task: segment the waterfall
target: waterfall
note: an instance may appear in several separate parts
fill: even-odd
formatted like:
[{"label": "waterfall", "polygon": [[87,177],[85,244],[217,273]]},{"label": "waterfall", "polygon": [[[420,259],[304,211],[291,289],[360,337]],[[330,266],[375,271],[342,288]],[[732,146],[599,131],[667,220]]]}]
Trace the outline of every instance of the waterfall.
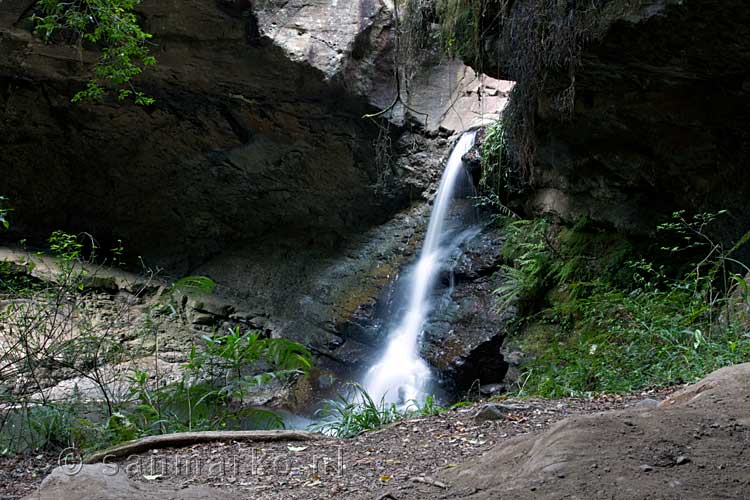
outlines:
[{"label": "waterfall", "polygon": [[427,232],[419,258],[409,277],[406,296],[407,308],[388,338],[388,344],[380,360],[367,371],[362,384],[373,399],[402,404],[423,398],[431,378],[431,371],[420,355],[420,338],[431,307],[430,297],[436,278],[455,244],[448,218],[458,187],[464,187],[468,177],[462,159],[474,144],[475,131],[463,133],[451,153],[435,198]]}]

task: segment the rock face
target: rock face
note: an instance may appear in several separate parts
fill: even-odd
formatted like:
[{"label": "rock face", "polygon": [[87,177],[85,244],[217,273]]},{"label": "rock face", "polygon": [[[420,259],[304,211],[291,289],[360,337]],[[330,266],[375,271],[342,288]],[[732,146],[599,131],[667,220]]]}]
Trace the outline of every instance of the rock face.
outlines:
[{"label": "rock face", "polygon": [[555,499],[564,498],[609,498],[614,499],[651,498],[670,499],[693,498],[744,498],[750,478],[750,469],[742,458],[745,454],[750,396],[750,364],[720,369],[699,383],[674,394],[656,408],[648,406],[566,419],[541,434],[521,436],[497,446],[481,457],[442,473],[440,479],[452,486],[444,497],[478,499],[513,498]]},{"label": "rock face", "polygon": [[[391,101],[394,93],[392,13],[383,1],[332,2],[242,1],[145,1],[140,8],[145,30],[154,34],[154,53],[159,63],[137,83],[158,102],[149,109],[117,103],[75,106],[68,100],[84,82],[97,53],[62,45],[45,45],[31,33],[33,0],[16,0],[0,4],[0,127],[4,167],[14,174],[2,177],[0,191],[13,200],[16,233],[42,239],[54,228],[91,232],[104,243],[121,239],[132,253],[175,268],[190,269],[232,242],[294,239],[297,245],[329,249],[341,238],[382,222],[422,193],[427,186],[403,182],[400,175],[376,149],[379,144],[389,145],[398,129],[384,131],[361,115]],[[468,77],[446,86],[450,94],[472,101],[471,93],[466,91],[476,77]],[[428,107],[438,115],[428,127],[437,130],[451,102],[446,99]],[[431,99],[425,93],[433,88],[425,84],[423,92],[413,91],[420,104]],[[453,64],[450,71],[460,75],[472,70]]]},{"label": "rock face", "polygon": [[[501,19],[487,26],[481,68],[492,76],[519,81],[511,106],[511,142],[518,171],[529,187],[524,195],[529,209],[571,219],[584,215],[628,231],[643,232],[654,229],[656,219],[680,208],[695,211],[730,209],[735,217],[726,228],[729,237],[733,231],[745,231],[750,215],[744,195],[750,186],[744,171],[750,153],[750,136],[746,125],[750,110],[750,17],[744,1],[677,0],[592,2],[578,2],[577,6],[533,0],[507,3],[507,9],[484,15],[486,19]],[[583,47],[578,51],[574,39]]]},{"label": "rock face", "polygon": [[499,230],[493,224],[489,224],[476,235],[463,243],[459,249],[461,253],[453,265],[451,275],[446,277],[443,284],[445,288],[437,290],[436,294],[442,294],[442,300],[437,300],[435,309],[425,327],[424,342],[424,356],[441,376],[443,385],[456,394],[463,394],[473,387],[477,390],[480,385],[503,383],[508,366],[501,352],[508,322],[515,317],[516,309],[498,310],[493,292],[501,283],[502,277],[496,272],[501,264],[500,250],[503,240]]},{"label": "rock face", "polygon": [[[424,327],[421,354],[436,373],[441,386],[451,394],[462,395],[474,385],[477,391],[482,384],[498,384],[504,381],[508,366],[501,351],[508,321],[515,317],[515,310],[497,311],[493,291],[499,286],[501,278],[496,272],[501,263],[500,251],[502,238],[498,229],[493,224],[475,228],[475,233],[458,247],[454,257],[440,276],[430,299],[433,308]],[[351,372],[356,379],[362,375],[362,370],[372,365],[392,328],[403,315],[407,301],[404,288],[408,283],[410,266],[406,265],[392,273],[394,278],[384,289],[380,296],[360,306],[352,317],[337,326],[344,343],[334,354],[352,362]],[[419,245],[421,238],[415,238],[415,244]],[[497,387],[495,392],[501,392],[503,388]],[[420,250],[416,245],[415,254]]]},{"label": "rock face", "polygon": [[211,328],[236,315],[254,326],[324,349],[341,342],[337,325],[362,305],[371,302],[415,246],[414,234],[428,215],[423,202],[435,188],[453,131],[495,119],[508,91],[505,84],[481,76],[456,61],[421,67],[404,100],[427,115],[405,116],[401,108],[379,121],[361,119],[363,114],[385,107],[394,99],[394,29],[389,3],[379,0],[355,2],[307,1],[145,0],[138,9],[145,30],[154,34],[153,52],[159,63],[144,74],[137,84],[158,101],[151,109],[117,103],[72,105],[69,98],[84,84],[98,54],[62,45],[45,45],[31,32],[34,0],[0,2],[0,143],[3,167],[13,174],[0,176],[0,193],[12,199],[14,236],[42,240],[54,229],[92,233],[104,247],[120,238],[128,254],[177,273],[206,274],[219,283],[220,302],[232,304],[231,315],[196,311],[196,322]]},{"label": "rock face", "polygon": [[[378,22],[380,30],[387,30],[387,10],[378,2],[353,9],[343,5],[330,14],[342,52],[332,63],[310,48],[306,59],[269,37],[259,19],[271,25],[276,17],[249,10],[249,2],[147,1],[141,5],[145,29],[155,35],[157,66],[145,74],[141,86],[158,100],[153,110],[113,103],[75,107],[68,100],[86,78],[85,70],[97,55],[84,50],[82,65],[77,51],[66,46],[45,45],[23,28],[32,1],[2,3],[0,75],[1,124],[4,167],[14,174],[2,177],[0,191],[14,200],[16,230],[26,236],[43,236],[54,227],[89,231],[105,242],[121,238],[133,254],[146,256],[157,262],[191,268],[229,243],[262,237],[272,240],[294,236],[300,245],[331,246],[331,241],[379,222],[409,202],[409,187],[390,181],[391,175],[381,175],[372,147],[379,128],[360,117],[369,107],[366,99],[334,81],[343,77],[357,37]],[[387,37],[367,54],[376,59],[389,43]],[[274,2],[261,3],[271,9]]]}]

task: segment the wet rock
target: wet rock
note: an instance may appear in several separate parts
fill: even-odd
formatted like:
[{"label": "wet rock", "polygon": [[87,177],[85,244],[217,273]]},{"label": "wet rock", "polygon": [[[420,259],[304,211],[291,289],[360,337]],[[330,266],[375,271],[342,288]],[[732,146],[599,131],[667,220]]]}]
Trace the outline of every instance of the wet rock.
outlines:
[{"label": "wet rock", "polygon": [[440,374],[444,384],[459,392],[464,391],[475,384],[500,383],[504,381],[508,366],[501,353],[501,349],[505,335],[505,326],[517,314],[513,308],[500,312],[496,310],[492,292],[498,285],[497,277],[493,278],[489,277],[457,285],[448,299],[436,307],[431,318],[425,326],[423,354],[428,361]]},{"label": "wet rock", "polygon": [[[500,278],[491,273],[499,264],[499,231],[491,226],[487,226],[462,245],[459,252],[464,251],[470,255],[458,257],[447,266],[454,274],[447,270],[437,284],[431,298],[434,305],[432,313],[424,328],[422,355],[436,371],[441,382],[449,391],[464,391],[478,381],[489,391],[500,392],[503,387],[488,385],[503,383],[507,366],[500,351],[505,333],[505,325],[515,314],[515,310],[497,311],[492,296]],[[356,305],[346,320],[336,324],[335,331],[344,343],[323,357],[337,364],[344,364],[358,368],[358,376],[376,358],[394,321],[402,316],[406,301],[403,288],[408,284],[401,274],[409,274],[403,259],[400,267],[392,267],[388,279],[380,282],[380,295],[363,296],[350,303]],[[412,248],[418,249],[421,244],[421,235],[429,214],[428,207],[424,207],[420,229],[415,228],[404,235]],[[366,297],[378,297],[374,301]]]},{"label": "wet rock", "polygon": [[500,229],[491,224],[476,236],[463,243],[460,248],[461,252],[453,267],[453,274],[457,280],[471,280],[494,273],[498,269],[502,262],[501,254],[504,238]]}]

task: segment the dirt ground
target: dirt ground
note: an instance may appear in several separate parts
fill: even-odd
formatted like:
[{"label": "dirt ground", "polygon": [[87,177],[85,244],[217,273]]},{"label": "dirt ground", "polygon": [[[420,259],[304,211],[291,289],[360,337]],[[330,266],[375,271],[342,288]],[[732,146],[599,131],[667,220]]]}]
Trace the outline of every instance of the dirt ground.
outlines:
[{"label": "dirt ground", "polygon": [[624,411],[590,415],[581,415],[559,422],[543,433],[517,438],[453,469],[440,473],[437,478],[451,485],[449,493],[434,498],[465,498],[480,500],[503,498],[553,500],[561,499],[660,500],[705,499],[750,499],[750,363],[718,370],[699,383],[676,392],[656,408],[632,408]]},{"label": "dirt ground", "polygon": [[[528,399],[502,401],[511,409],[499,420],[478,421],[474,418],[483,404],[456,409],[440,415],[409,420],[348,440],[327,439],[309,443],[222,443],[199,445],[188,448],[154,450],[149,453],[130,457],[121,464],[132,480],[141,483],[144,488],[157,487],[179,491],[190,486],[204,485],[239,494],[241,498],[266,499],[298,499],[359,498],[376,499],[433,498],[445,492],[447,484],[435,479],[437,474],[481,455],[497,444],[523,434],[536,433],[569,416],[584,415],[631,406],[645,399],[663,399],[669,391],[640,393],[628,396],[607,396],[594,399],[562,399],[558,400]],[[0,499],[18,498],[35,490],[45,475],[56,465],[57,457],[46,455],[5,458],[0,464]]]},{"label": "dirt ground", "polygon": [[[611,500],[750,499],[750,363],[720,370],[697,384],[669,391],[640,393],[624,397],[550,400],[532,399],[503,401],[495,420],[476,419],[482,404],[453,410],[436,416],[408,420],[349,440],[324,439],[308,442],[242,443],[214,443],[176,449],[161,449],[129,457],[116,465],[119,472],[117,481],[98,478],[74,480],[46,489],[27,498],[53,499],[73,496],[78,500],[97,500],[272,499],[367,499],[371,500],[494,499],[607,499]],[[37,473],[20,474],[3,471],[0,498],[14,498],[24,491],[33,491],[41,478],[39,463],[27,462]]]}]

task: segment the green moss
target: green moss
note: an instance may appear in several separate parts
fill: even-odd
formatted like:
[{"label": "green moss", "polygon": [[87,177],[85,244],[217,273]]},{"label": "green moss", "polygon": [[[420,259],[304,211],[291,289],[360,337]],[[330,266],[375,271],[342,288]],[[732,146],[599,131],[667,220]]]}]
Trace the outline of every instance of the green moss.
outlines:
[{"label": "green moss", "polygon": [[470,64],[475,66],[479,64],[481,59],[482,16],[485,9],[486,0],[437,0],[436,6],[437,14],[441,22],[442,29],[441,33],[443,46],[448,54],[462,58]]},{"label": "green moss", "polygon": [[553,265],[554,281],[557,285],[568,284],[575,284],[579,285],[596,281],[612,284],[621,284],[629,279],[627,269],[624,265],[628,260],[634,258],[636,251],[634,244],[627,237],[613,231],[596,227],[590,224],[586,218],[582,218],[574,227],[562,227],[557,237],[559,249],[559,256]]}]

